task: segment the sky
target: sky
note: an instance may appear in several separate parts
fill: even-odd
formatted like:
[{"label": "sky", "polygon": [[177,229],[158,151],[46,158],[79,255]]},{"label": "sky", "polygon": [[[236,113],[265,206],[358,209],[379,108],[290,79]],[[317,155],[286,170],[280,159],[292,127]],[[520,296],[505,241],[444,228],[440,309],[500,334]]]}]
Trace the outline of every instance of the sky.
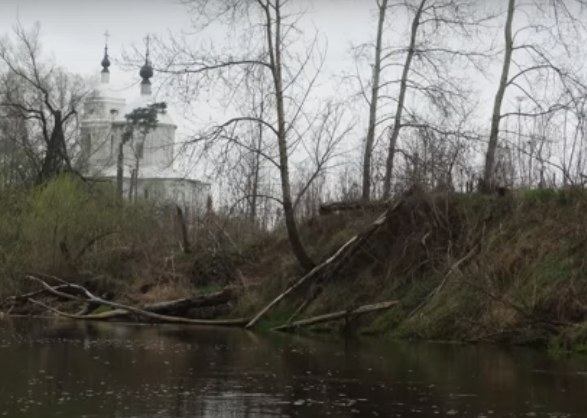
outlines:
[{"label": "sky", "polygon": [[[117,64],[122,52],[133,48],[144,49],[146,34],[164,35],[191,29],[190,18],[180,0],[0,0],[0,36],[8,33],[17,21],[28,28],[38,21],[41,25],[41,39],[45,54],[52,56],[59,65],[74,73],[87,77],[94,76],[98,79],[105,40],[104,33],[108,31],[109,54],[113,63],[110,68],[112,85],[129,101],[133,101],[140,93],[138,70],[126,71]],[[326,80],[325,95],[336,95],[330,74],[340,77],[342,73],[355,73],[355,63],[351,57],[351,46],[372,41],[376,27],[376,0],[291,0],[297,2],[306,2],[309,6],[302,23],[312,34],[316,28],[327,41],[327,53],[323,71]],[[205,123],[207,117],[202,117],[195,125],[190,122],[194,119],[180,116],[177,107],[171,106],[170,113],[179,124],[176,141],[181,142]],[[359,151],[367,120],[362,120],[351,140],[345,142],[346,152],[352,154]],[[192,113],[204,116],[209,107],[202,100],[194,104]],[[153,92],[157,91],[163,77],[153,77]],[[226,35],[226,28],[221,28],[218,38],[219,43]],[[398,29],[397,21],[389,20],[393,31]],[[367,65],[365,78],[370,77],[370,71]],[[493,93],[493,86],[489,86],[489,94]]]},{"label": "sky", "polygon": [[[123,49],[135,46],[142,47],[147,34],[163,34],[190,29],[190,20],[179,0],[0,0],[0,34],[8,33],[18,19],[26,28],[40,21],[44,51],[53,56],[58,63],[72,72],[87,76],[97,75],[101,69],[100,65],[105,40],[104,33],[108,31],[110,57],[118,60]],[[321,0],[314,3],[315,7],[307,16],[318,29],[328,37],[328,54],[326,66],[334,70],[349,65],[348,52],[351,41],[368,36],[372,21],[371,12],[361,0]],[[136,71],[124,73],[114,62],[111,68],[112,83],[118,87],[124,88],[124,96],[131,98],[138,93],[140,79]],[[156,75],[153,81],[155,91],[158,82]]]}]

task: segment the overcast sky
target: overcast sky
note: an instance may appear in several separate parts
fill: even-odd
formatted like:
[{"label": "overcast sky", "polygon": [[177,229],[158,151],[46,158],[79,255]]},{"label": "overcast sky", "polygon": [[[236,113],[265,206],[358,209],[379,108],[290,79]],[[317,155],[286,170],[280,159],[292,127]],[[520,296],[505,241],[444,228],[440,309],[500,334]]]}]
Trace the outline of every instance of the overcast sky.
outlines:
[{"label": "overcast sky", "polygon": [[[110,33],[109,44],[111,58],[118,59],[123,48],[133,45],[143,45],[145,36],[149,33],[163,34],[189,28],[189,19],[178,0],[0,0],[0,27],[3,34],[7,33],[18,18],[24,26],[29,27],[37,21],[42,24],[42,41],[46,53],[52,54],[58,63],[73,72],[87,76],[99,74],[104,42],[104,33],[107,29]],[[369,8],[365,6],[364,0],[321,0],[316,2],[307,16],[328,39],[327,67],[337,69],[348,64],[348,52],[351,39],[356,41],[368,36],[373,22]],[[124,74],[115,64],[111,68],[113,84],[124,88],[141,80],[135,72]],[[125,91],[125,97],[131,98],[138,93],[138,85]],[[157,81],[156,76],[153,81],[156,88]]]}]

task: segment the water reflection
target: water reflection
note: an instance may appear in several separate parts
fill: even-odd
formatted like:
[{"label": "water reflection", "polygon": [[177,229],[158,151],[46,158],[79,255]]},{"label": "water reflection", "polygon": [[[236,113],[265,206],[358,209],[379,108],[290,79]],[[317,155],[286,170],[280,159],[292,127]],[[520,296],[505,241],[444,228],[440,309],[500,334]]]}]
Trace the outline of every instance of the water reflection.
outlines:
[{"label": "water reflection", "polygon": [[214,418],[237,417],[432,417],[443,416],[466,417],[584,417],[587,410],[587,365],[581,358],[556,361],[542,353],[528,350],[507,350],[490,347],[464,347],[451,345],[327,342],[280,335],[263,336],[238,330],[30,320],[0,321],[0,416],[29,418],[50,417],[199,417]]}]

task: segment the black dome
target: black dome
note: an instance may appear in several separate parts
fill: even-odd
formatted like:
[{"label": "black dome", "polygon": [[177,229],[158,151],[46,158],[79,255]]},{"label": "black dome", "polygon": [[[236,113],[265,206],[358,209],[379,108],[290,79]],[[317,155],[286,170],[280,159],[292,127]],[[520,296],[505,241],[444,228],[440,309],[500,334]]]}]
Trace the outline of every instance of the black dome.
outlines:
[{"label": "black dome", "polygon": [[141,78],[143,78],[143,82],[147,82],[149,79],[153,77],[154,71],[152,66],[148,59],[143,66],[141,68],[139,73]]},{"label": "black dome", "polygon": [[105,52],[103,60],[101,62],[102,68],[103,66],[103,72],[107,72],[109,71],[108,68],[109,68],[111,64],[108,54],[107,49],[105,49]]}]

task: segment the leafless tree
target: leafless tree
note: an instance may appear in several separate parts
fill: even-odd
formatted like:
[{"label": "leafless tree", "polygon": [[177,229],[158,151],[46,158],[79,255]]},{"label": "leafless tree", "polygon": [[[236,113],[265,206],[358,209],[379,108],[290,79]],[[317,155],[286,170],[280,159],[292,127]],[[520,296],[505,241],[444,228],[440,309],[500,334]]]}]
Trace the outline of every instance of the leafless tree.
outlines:
[{"label": "leafless tree", "polygon": [[378,20],[375,47],[375,52],[372,75],[371,88],[371,94],[369,104],[369,117],[367,133],[363,157],[363,165],[362,196],[363,200],[370,200],[371,196],[371,166],[373,147],[375,142],[377,119],[377,114],[379,102],[380,87],[382,58],[384,26],[386,16],[388,12],[388,0],[376,0]]},{"label": "leafless tree", "polygon": [[[388,146],[383,189],[384,199],[391,195],[392,180],[397,143],[402,129],[411,125],[419,128],[423,125],[421,117],[407,109],[407,96],[409,92],[418,93],[429,101],[432,106],[437,109],[443,120],[453,112],[457,102],[465,102],[469,100],[468,93],[463,87],[464,80],[457,77],[451,65],[466,63],[480,69],[480,61],[491,57],[490,51],[475,49],[474,43],[468,48],[462,46],[454,48],[449,45],[450,41],[462,43],[470,39],[474,40],[475,36],[494,16],[490,13],[483,13],[479,2],[452,0],[423,0],[411,1],[405,0],[402,4],[411,16],[408,47],[404,49],[392,51],[392,55],[400,52],[405,54],[405,60],[402,66],[397,99],[392,117],[392,123],[388,132]],[[404,118],[408,112],[408,121]]]},{"label": "leafless tree", "polygon": [[[282,0],[232,0],[220,3],[203,0],[185,0],[185,4],[191,15],[205,26],[214,22],[228,23],[232,29],[233,41],[239,43],[234,50],[220,52],[212,46],[199,45],[195,47],[185,38],[176,37],[166,40],[159,39],[155,42],[156,70],[167,75],[168,87],[183,95],[186,103],[191,103],[203,89],[213,89],[226,92],[223,104],[226,113],[234,115],[200,133],[196,138],[197,142],[217,143],[227,141],[242,147],[248,148],[234,133],[244,126],[257,130],[262,125],[267,138],[273,137],[273,145],[266,151],[258,151],[260,155],[278,170],[281,189],[280,200],[291,246],[296,257],[304,269],[311,268],[314,263],[308,255],[300,238],[296,221],[290,169],[290,158],[300,146],[305,134],[313,128],[313,118],[309,116],[308,106],[309,98],[318,77],[323,60],[317,34],[306,42],[297,40],[301,32],[298,25],[304,11],[299,8],[300,4]],[[269,93],[262,102],[264,106],[263,116],[243,113],[243,93],[246,79],[262,79],[270,88]]]},{"label": "leafless tree", "polygon": [[61,171],[72,169],[72,158],[71,151],[68,147],[67,138],[77,134],[77,114],[85,93],[84,82],[80,77],[69,73],[43,58],[40,41],[40,28],[38,24],[28,31],[17,23],[11,37],[5,35],[0,42],[0,68],[5,72],[0,82],[0,104],[6,117],[21,120],[22,126],[26,125],[28,130],[27,135],[21,135],[19,144],[25,151],[36,171],[38,181],[45,181]]},{"label": "leafless tree", "polygon": [[[555,55],[555,51],[561,51],[566,55],[571,55],[571,46],[567,42],[569,30],[575,33],[585,30],[580,20],[584,2],[580,0],[566,1],[554,0],[546,4],[539,2],[521,3],[515,0],[508,0],[504,31],[504,49],[501,73],[492,111],[489,139],[485,156],[482,184],[483,189],[487,191],[492,189],[497,181],[496,176],[497,156],[501,131],[500,126],[503,120],[510,117],[525,118],[539,118],[546,115],[562,111],[576,105],[579,97],[584,94],[584,88],[575,71],[560,58]],[[528,109],[519,108],[510,112],[504,112],[503,108],[509,91],[528,102]],[[515,20],[519,14],[520,20],[529,19],[531,23],[523,24],[514,32]],[[544,100],[545,93],[555,92],[556,97]],[[521,146],[516,146],[521,153]]]},{"label": "leafless tree", "polygon": [[[377,181],[381,182],[383,198],[391,196],[396,149],[402,130],[410,127],[421,129],[424,125],[445,130],[444,123],[453,116],[459,119],[460,104],[472,102],[471,96],[473,89],[468,87],[472,75],[466,71],[472,67],[475,72],[483,71],[481,63],[491,57],[490,49],[482,46],[480,33],[493,18],[493,14],[485,12],[481,2],[456,0],[397,0],[378,3],[378,21],[375,45],[368,43],[354,48],[355,57],[360,61],[371,61],[371,83],[363,83],[360,72],[355,76],[361,87],[360,96],[369,104],[369,119],[363,157],[363,199],[367,185],[369,197],[373,194],[373,187],[378,188]],[[385,148],[378,151],[386,154],[380,180],[376,180],[380,167],[373,167],[373,149],[383,146],[382,138],[386,134]],[[406,36],[400,34],[404,25]],[[397,41],[399,32],[401,41]],[[374,50],[374,57],[369,53]]]}]

